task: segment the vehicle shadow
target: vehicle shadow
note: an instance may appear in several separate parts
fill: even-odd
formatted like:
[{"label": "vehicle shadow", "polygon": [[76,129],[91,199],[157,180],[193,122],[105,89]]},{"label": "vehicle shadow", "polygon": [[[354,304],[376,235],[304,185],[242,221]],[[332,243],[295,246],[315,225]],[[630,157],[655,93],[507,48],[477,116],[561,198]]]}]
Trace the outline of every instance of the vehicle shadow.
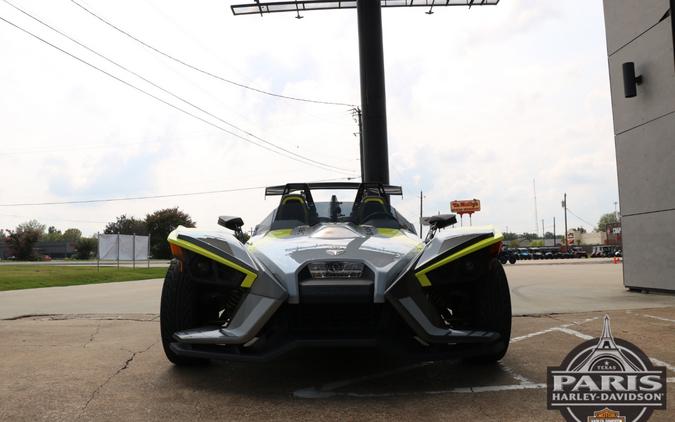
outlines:
[{"label": "vehicle shadow", "polygon": [[506,368],[498,364],[475,364],[460,360],[412,363],[389,358],[371,350],[348,349],[330,350],[315,349],[295,352],[280,360],[268,363],[238,363],[214,361],[205,366],[189,367],[167,367],[161,381],[179,388],[225,394],[229,393],[273,396],[283,395],[304,398],[324,398],[336,396],[379,397],[420,394],[431,392],[455,391],[475,387],[512,384],[517,383]]}]

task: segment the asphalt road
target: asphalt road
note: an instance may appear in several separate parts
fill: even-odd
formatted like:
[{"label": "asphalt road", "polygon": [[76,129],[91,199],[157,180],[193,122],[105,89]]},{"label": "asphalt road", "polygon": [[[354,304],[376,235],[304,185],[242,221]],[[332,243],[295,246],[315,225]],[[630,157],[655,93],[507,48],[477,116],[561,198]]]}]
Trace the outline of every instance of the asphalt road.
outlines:
[{"label": "asphalt road", "polygon": [[[186,420],[283,421],[382,421],[403,420],[456,421],[562,421],[559,412],[546,410],[545,367],[559,365],[564,356],[582,341],[600,335],[602,313],[587,313],[514,318],[511,348],[501,364],[484,366],[455,361],[404,364],[386,359],[372,352],[311,350],[270,364],[214,363],[206,367],[176,368],[165,359],[159,340],[159,327],[154,315],[129,315],[32,318],[0,322],[0,420],[7,421],[182,421]],[[675,398],[675,307],[635,311],[610,311],[615,336],[637,343],[659,366],[668,365],[669,410],[655,412],[651,421],[675,421],[673,402]]]},{"label": "asphalt road", "polygon": [[[622,264],[596,263],[586,260],[577,260],[580,264],[536,265],[509,264],[505,266],[509,281],[514,315],[525,315],[619,309],[636,309],[648,307],[675,306],[675,295],[634,293],[626,290],[622,283]],[[144,313],[155,314],[159,312],[159,302],[162,279],[151,280],[23,290],[0,292],[0,320],[25,315],[48,314],[83,314],[102,313],[109,314]]]},{"label": "asphalt road", "polygon": [[[578,265],[506,265],[514,308],[515,316],[510,350],[500,364],[484,366],[459,361],[404,363],[364,350],[302,351],[270,364],[214,363],[206,367],[176,368],[165,359],[159,340],[158,308],[161,280],[155,280],[0,292],[0,318],[16,318],[0,320],[0,421],[66,421],[295,420],[349,420],[514,421],[563,420],[558,412],[546,410],[546,367],[559,365],[564,356],[577,344],[600,334],[603,309],[611,316],[613,335],[637,344],[659,366],[667,367],[669,410],[655,412],[650,421],[675,421],[675,296],[633,293],[622,288],[621,265],[586,263]],[[28,314],[54,314],[49,316],[17,317]]]}]

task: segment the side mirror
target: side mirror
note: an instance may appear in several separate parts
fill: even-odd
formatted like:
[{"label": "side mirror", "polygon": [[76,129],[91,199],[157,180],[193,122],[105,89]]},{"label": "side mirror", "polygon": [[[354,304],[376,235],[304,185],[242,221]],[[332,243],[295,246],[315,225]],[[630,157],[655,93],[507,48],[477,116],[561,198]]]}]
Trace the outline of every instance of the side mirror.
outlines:
[{"label": "side mirror", "polygon": [[429,225],[437,229],[441,229],[455,224],[457,223],[456,214],[441,214],[433,216],[427,218],[428,224]]},{"label": "side mirror", "polygon": [[244,223],[240,217],[230,216],[220,216],[218,219],[218,224],[236,232],[239,232]]}]

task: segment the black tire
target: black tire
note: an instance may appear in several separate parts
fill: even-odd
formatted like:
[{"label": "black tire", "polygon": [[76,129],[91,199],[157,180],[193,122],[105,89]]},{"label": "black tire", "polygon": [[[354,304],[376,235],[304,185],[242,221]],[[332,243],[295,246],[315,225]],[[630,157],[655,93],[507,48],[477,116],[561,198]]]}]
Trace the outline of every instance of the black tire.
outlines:
[{"label": "black tire", "polygon": [[505,258],[499,258],[499,260],[503,265],[507,263],[507,259]]},{"label": "black tire", "polygon": [[172,336],[177,331],[192,328],[197,325],[196,316],[196,294],[194,284],[190,282],[180,270],[180,263],[176,260],[172,260],[164,280],[161,298],[160,313],[160,326],[163,349],[168,360],[176,365],[183,366],[202,365],[208,363],[207,359],[179,356],[170,349],[170,344],[173,340]]},{"label": "black tire", "polygon": [[515,257],[510,257],[512,258],[509,258],[508,262],[511,264],[515,264],[517,260],[516,259]]},{"label": "black tire", "polygon": [[489,261],[488,271],[477,283],[476,295],[477,301],[477,328],[500,333],[500,339],[496,342],[493,351],[487,354],[474,357],[469,360],[479,363],[488,363],[495,362],[503,358],[508,349],[511,331],[511,321],[512,317],[510,295],[507,278],[501,264],[495,258]]}]

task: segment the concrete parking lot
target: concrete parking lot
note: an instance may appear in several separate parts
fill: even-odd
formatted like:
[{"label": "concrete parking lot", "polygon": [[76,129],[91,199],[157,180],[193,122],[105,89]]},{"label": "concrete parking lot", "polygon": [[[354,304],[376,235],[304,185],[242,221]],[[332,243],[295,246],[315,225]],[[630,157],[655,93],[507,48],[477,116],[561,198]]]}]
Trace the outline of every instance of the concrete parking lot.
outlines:
[{"label": "concrete parking lot", "polygon": [[[578,343],[600,334],[602,314],[610,314],[614,335],[639,345],[655,363],[668,367],[669,388],[675,380],[675,296],[625,292],[621,283],[621,266],[610,264],[507,266],[514,306],[513,335],[509,353],[498,366],[477,366],[458,361],[405,364],[362,351],[303,351],[275,363],[261,365],[217,363],[201,368],[175,368],[162,356],[156,307],[161,281],[152,281],[34,290],[44,305],[51,296],[57,304],[49,316],[18,317],[17,312],[35,313],[32,308],[15,305],[11,320],[0,321],[0,420],[317,420],[515,420],[562,420],[559,413],[546,410],[545,367],[555,365]],[[136,298],[139,312],[108,312],[129,298]],[[0,295],[0,311],[9,303],[29,303],[28,297]],[[108,304],[106,309],[80,312],[88,300]],[[655,412],[652,420],[675,420],[671,404],[669,410]],[[103,289],[98,294],[82,289],[86,287]],[[669,402],[675,399],[670,387]]]}]

